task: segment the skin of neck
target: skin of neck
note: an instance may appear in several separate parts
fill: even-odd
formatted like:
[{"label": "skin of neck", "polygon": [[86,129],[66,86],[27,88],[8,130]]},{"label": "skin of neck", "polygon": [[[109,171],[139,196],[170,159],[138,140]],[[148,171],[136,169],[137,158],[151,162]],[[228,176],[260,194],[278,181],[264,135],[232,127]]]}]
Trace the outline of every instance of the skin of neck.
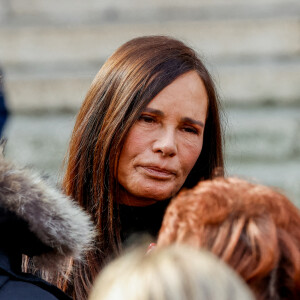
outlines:
[{"label": "skin of neck", "polygon": [[120,196],[117,203],[129,206],[141,207],[145,207],[156,203],[158,201],[150,198],[138,197],[136,196],[131,194],[127,191],[121,186],[120,187]]}]

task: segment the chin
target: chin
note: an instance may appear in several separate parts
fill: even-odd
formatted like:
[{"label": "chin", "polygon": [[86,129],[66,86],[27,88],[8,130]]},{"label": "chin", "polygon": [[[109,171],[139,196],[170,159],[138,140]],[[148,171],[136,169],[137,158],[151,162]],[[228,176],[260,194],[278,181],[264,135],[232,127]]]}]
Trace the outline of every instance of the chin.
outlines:
[{"label": "chin", "polygon": [[161,201],[169,199],[175,195],[178,191],[177,189],[175,190],[159,190],[158,187],[153,187],[152,189],[148,189],[143,192],[140,196],[141,196],[145,198],[150,198],[157,201]]}]

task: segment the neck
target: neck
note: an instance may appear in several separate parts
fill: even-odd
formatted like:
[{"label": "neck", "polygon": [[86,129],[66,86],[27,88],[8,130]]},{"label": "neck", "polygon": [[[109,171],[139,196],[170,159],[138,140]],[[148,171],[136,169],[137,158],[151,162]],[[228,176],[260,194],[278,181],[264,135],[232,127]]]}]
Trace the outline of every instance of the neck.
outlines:
[{"label": "neck", "polygon": [[148,206],[156,203],[158,201],[150,198],[141,197],[137,197],[129,193],[121,187],[120,192],[120,196],[117,203],[129,206],[142,207]]}]

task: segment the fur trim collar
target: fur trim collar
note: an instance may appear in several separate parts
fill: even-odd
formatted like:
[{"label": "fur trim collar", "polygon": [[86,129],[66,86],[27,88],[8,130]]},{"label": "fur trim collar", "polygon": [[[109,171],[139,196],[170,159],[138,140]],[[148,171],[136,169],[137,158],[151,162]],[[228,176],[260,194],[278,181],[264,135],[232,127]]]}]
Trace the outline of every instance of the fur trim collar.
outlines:
[{"label": "fur trim collar", "polygon": [[29,170],[17,168],[11,163],[5,160],[2,154],[0,154],[0,207],[5,210],[16,215],[19,219],[23,220],[28,224],[28,228],[49,251],[33,258],[35,268],[53,269],[61,265],[67,258],[72,257],[75,259],[79,259],[83,256],[84,252],[91,249],[91,244],[94,237],[95,233],[92,223],[88,215],[76,204],[72,200],[55,189],[46,184],[43,179]]}]

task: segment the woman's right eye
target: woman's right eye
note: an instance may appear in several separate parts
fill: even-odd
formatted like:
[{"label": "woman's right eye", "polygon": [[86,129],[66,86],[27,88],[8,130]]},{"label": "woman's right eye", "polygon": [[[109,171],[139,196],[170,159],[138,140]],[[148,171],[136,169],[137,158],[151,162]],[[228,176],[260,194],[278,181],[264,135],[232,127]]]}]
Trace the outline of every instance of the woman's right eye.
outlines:
[{"label": "woman's right eye", "polygon": [[148,115],[141,115],[139,118],[139,120],[147,123],[153,123],[157,120],[153,117]]}]

